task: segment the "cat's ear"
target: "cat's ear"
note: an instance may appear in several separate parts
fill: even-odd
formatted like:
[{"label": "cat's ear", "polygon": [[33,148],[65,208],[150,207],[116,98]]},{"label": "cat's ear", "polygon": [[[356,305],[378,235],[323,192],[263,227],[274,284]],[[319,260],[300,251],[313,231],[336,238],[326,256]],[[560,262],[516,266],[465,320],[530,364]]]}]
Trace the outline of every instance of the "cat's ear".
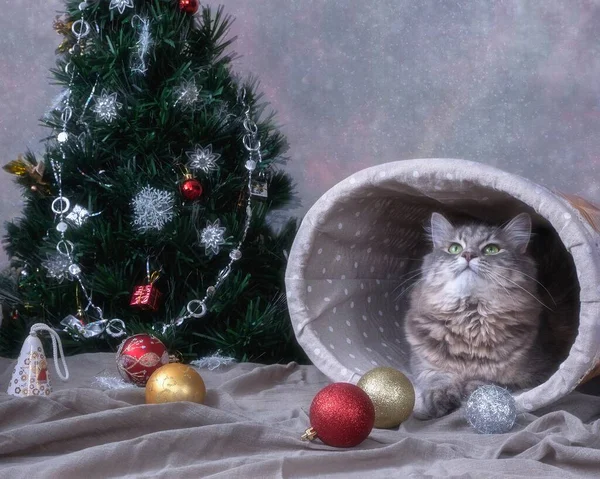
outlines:
[{"label": "cat's ear", "polygon": [[517,249],[521,253],[525,253],[526,249],[531,237],[532,223],[530,215],[526,213],[521,213],[513,218],[503,229],[510,241]]},{"label": "cat's ear", "polygon": [[435,212],[431,215],[430,226],[430,234],[434,247],[438,248],[446,246],[454,232],[454,227],[442,214]]}]

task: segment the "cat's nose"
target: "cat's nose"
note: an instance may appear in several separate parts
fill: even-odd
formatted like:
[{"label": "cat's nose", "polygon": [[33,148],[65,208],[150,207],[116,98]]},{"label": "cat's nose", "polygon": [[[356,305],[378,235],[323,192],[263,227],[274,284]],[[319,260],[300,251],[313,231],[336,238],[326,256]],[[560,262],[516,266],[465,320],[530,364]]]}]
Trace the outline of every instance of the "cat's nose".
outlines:
[{"label": "cat's nose", "polygon": [[470,252],[463,252],[462,255],[467,261],[468,262],[470,262],[470,260],[476,257],[477,257],[477,255]]}]

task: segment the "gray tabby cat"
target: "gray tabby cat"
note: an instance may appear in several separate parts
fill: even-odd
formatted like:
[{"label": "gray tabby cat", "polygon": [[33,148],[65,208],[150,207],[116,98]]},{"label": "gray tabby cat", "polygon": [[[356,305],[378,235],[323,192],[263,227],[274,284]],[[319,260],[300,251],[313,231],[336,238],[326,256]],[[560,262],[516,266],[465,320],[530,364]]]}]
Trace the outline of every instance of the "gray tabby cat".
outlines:
[{"label": "gray tabby cat", "polygon": [[503,227],[494,227],[476,223],[455,227],[440,213],[432,213],[430,234],[434,250],[424,257],[420,279],[412,291],[405,325],[407,338],[412,350],[411,367],[417,393],[415,415],[421,418],[440,417],[459,407],[462,400],[480,385],[494,383],[513,389],[521,389],[536,386],[548,377],[552,364],[545,354],[540,334],[541,314],[544,305],[537,295],[536,263],[526,250],[531,236],[531,217],[525,213],[519,214]]}]

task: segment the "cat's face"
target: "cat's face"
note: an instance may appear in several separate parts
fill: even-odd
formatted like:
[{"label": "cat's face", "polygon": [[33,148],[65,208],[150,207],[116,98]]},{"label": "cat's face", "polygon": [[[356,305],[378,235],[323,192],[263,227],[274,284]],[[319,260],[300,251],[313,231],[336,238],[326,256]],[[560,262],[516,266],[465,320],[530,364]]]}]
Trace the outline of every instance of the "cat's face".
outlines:
[{"label": "cat's face", "polygon": [[516,287],[535,291],[531,284],[535,279],[535,266],[531,257],[525,252],[531,235],[531,220],[529,215],[525,213],[518,215],[502,228],[476,223],[455,227],[445,217],[438,213],[433,213],[431,219],[430,234],[433,245],[433,251],[425,257],[422,270],[424,283],[428,286],[442,288],[445,294],[455,298],[460,298],[475,294],[480,295],[497,291],[507,295]]}]

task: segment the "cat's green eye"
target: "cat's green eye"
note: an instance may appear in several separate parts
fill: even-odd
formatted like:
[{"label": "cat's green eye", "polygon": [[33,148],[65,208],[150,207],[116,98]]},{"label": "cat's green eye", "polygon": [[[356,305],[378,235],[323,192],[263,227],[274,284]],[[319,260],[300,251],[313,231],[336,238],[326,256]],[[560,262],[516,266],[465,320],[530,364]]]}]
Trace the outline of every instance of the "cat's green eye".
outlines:
[{"label": "cat's green eye", "polygon": [[487,244],[483,249],[483,253],[486,255],[494,255],[499,253],[500,252],[500,248],[498,245],[494,244]]},{"label": "cat's green eye", "polygon": [[461,253],[463,249],[463,248],[460,244],[456,243],[453,243],[449,246],[448,251],[451,255],[452,254],[456,255]]}]

